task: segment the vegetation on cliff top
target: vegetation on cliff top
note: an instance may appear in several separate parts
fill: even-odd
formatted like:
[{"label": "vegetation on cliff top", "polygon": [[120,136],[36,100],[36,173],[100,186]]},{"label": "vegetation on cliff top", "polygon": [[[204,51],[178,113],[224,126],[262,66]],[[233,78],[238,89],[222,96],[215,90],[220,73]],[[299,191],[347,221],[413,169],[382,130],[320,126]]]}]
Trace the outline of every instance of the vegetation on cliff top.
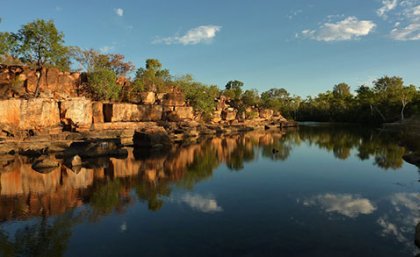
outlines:
[{"label": "vegetation on cliff top", "polygon": [[[136,70],[133,64],[125,59],[124,55],[102,53],[92,49],[83,49],[73,46],[65,46],[64,41],[64,34],[58,31],[53,22],[39,19],[22,26],[17,32],[0,32],[0,63],[9,64],[29,65],[41,73],[44,67],[56,67],[62,70],[83,71],[87,73],[88,82],[86,86],[87,95],[97,100],[103,100],[126,101],[144,91],[163,92],[183,92],[191,105],[205,116],[210,116],[215,106],[214,98],[223,95],[231,100],[232,105],[242,112],[247,108],[252,106],[271,109],[281,112],[285,117],[303,121],[328,121],[351,122],[378,123],[402,120],[407,116],[420,112],[420,93],[416,85],[405,85],[402,78],[395,76],[384,76],[372,82],[372,86],[362,85],[352,93],[349,85],[345,83],[339,83],[329,90],[314,97],[309,96],[305,100],[298,96],[292,95],[284,88],[273,88],[260,94],[255,89],[243,91],[244,82],[236,80],[229,81],[223,91],[215,85],[208,85],[195,81],[191,75],[173,76],[168,69],[164,69],[159,60],[153,59],[146,60],[145,67],[141,67]],[[119,77],[125,77],[123,85],[116,83]],[[35,96],[39,95],[39,84]],[[130,77],[135,70],[135,76]]]}]

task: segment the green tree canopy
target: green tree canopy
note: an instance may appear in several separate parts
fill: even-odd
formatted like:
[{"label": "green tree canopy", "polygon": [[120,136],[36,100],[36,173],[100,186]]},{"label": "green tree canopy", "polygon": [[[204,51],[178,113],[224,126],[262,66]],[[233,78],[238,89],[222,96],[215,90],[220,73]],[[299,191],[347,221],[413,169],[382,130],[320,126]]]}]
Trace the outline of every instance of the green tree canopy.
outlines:
[{"label": "green tree canopy", "polygon": [[45,65],[49,65],[59,67],[59,68],[68,70],[70,65],[68,53],[68,49],[64,44],[64,34],[58,31],[53,21],[51,20],[47,20],[38,19],[34,21],[23,25],[16,35],[18,43],[16,51],[21,60],[27,63],[35,64],[39,67],[43,67]]},{"label": "green tree canopy", "polygon": [[136,72],[134,82],[134,86],[142,90],[158,92],[165,92],[168,88],[170,84],[171,78],[170,72],[166,69],[162,69],[162,65],[159,60],[155,59],[147,59],[146,62],[145,68],[139,68]]},{"label": "green tree canopy", "polygon": [[230,81],[226,84],[225,89],[226,89],[224,93],[225,95],[234,99],[240,99],[242,92],[242,88],[244,84],[243,82],[237,80],[234,80]]}]

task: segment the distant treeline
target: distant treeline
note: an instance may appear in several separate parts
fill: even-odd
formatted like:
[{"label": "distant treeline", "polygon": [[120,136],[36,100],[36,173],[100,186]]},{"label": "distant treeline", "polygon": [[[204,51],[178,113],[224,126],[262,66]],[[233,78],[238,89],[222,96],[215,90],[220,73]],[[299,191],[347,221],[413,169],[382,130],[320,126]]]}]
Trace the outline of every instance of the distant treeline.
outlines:
[{"label": "distant treeline", "polygon": [[[174,76],[156,59],[147,59],[144,67],[136,68],[130,61],[126,61],[124,55],[113,53],[105,53],[92,49],[83,49],[79,47],[65,45],[63,33],[57,30],[53,21],[39,19],[24,25],[16,32],[0,32],[0,63],[11,65],[29,65],[41,73],[44,67],[55,67],[65,71],[82,71],[87,73],[88,81],[86,85],[86,94],[93,99],[100,100],[127,101],[144,91],[167,92],[177,90],[183,92],[190,103],[196,110],[202,112],[204,116],[210,117],[215,107],[215,98],[225,95],[241,114],[249,107],[269,108],[282,113],[286,118],[304,121],[321,121],[378,123],[402,120],[406,117],[420,112],[420,91],[413,85],[405,85],[402,78],[385,76],[374,81],[372,86],[363,85],[358,88],[355,95],[351,93],[350,87],[345,83],[341,83],[334,86],[333,90],[322,93],[315,97],[302,98],[291,94],[284,88],[273,88],[260,94],[256,89],[243,91],[244,82],[236,80],[229,81],[222,90],[216,85],[208,85],[195,81],[191,75]],[[117,83],[119,77],[126,77],[126,82],[123,87]],[[39,83],[34,96],[39,97]]]}]

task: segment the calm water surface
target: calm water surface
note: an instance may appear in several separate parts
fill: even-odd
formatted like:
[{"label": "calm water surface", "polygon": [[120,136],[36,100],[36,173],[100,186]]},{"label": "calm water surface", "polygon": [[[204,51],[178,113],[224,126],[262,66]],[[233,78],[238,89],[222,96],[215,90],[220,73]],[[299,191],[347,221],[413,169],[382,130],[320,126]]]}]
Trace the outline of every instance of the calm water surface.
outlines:
[{"label": "calm water surface", "polygon": [[398,144],[395,137],[374,130],[309,126],[286,132],[251,132],[247,134],[204,140],[198,144],[175,148],[165,153],[148,153],[130,149],[128,159],[92,159],[82,169],[72,170],[63,165],[44,175],[31,169],[31,160],[25,157],[0,156],[0,256],[245,256],[414,256],[419,252],[414,243],[415,226],[420,220],[419,168],[402,161],[402,157],[406,150]]}]

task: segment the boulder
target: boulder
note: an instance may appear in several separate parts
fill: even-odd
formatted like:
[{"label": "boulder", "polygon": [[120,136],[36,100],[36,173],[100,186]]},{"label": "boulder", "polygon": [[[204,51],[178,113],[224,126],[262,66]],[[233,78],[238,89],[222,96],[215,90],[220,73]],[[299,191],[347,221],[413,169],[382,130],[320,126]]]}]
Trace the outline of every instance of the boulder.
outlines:
[{"label": "boulder", "polygon": [[49,159],[42,159],[44,160],[39,160],[35,162],[32,166],[32,169],[41,173],[48,173],[60,166],[60,165],[57,161]]},{"label": "boulder", "polygon": [[168,93],[163,96],[162,103],[163,106],[173,106],[177,107],[181,106],[185,106],[185,98],[183,94],[172,93]]},{"label": "boulder", "polygon": [[236,115],[237,113],[233,108],[230,108],[223,110],[221,114],[222,119],[226,121],[232,121],[236,119]]},{"label": "boulder", "polygon": [[92,123],[92,113],[93,115],[92,106],[92,101],[85,98],[72,98],[67,100],[60,102],[60,116],[61,120],[65,125],[81,129],[89,129]]},{"label": "boulder", "polygon": [[213,113],[212,118],[212,122],[215,123],[219,123],[222,119],[222,110],[215,110]]},{"label": "boulder", "polygon": [[141,103],[146,104],[154,104],[156,100],[156,94],[153,92],[142,92],[140,93]]},{"label": "boulder", "polygon": [[128,152],[126,149],[122,149],[118,143],[111,141],[102,141],[100,142],[94,142],[84,143],[81,145],[72,146],[67,152],[66,154],[76,154],[83,158],[93,158],[107,156],[113,156],[117,157],[122,156],[127,156]]},{"label": "boulder", "polygon": [[194,119],[194,112],[193,107],[175,107],[173,111],[170,111],[167,115],[167,120],[171,121],[175,121],[190,120]]},{"label": "boulder", "polygon": [[273,110],[269,109],[261,109],[259,112],[259,117],[266,120],[270,120],[273,116],[273,112],[274,114]]},{"label": "boulder", "polygon": [[134,145],[139,147],[154,148],[160,148],[169,147],[171,143],[169,136],[167,132],[164,128],[160,127],[153,127],[151,128],[145,128],[141,130],[134,133],[133,140]]},{"label": "boulder", "polygon": [[71,166],[73,167],[77,166],[81,166],[82,164],[82,160],[80,156],[79,155],[75,155],[71,160]]}]

